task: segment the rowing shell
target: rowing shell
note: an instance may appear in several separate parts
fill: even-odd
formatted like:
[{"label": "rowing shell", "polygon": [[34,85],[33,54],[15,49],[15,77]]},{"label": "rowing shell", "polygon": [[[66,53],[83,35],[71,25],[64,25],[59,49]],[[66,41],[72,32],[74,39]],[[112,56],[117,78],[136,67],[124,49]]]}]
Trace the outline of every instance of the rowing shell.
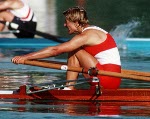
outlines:
[{"label": "rowing shell", "polygon": [[96,88],[86,89],[69,90],[53,89],[44,89],[37,87],[30,87],[30,89],[28,89],[26,85],[22,85],[18,90],[12,91],[0,91],[0,99],[32,99],[41,99],[46,100],[44,99],[53,100],[61,100],[80,101],[84,100],[89,101],[150,101],[150,89],[116,89],[118,90],[112,89],[103,89],[97,90]]}]

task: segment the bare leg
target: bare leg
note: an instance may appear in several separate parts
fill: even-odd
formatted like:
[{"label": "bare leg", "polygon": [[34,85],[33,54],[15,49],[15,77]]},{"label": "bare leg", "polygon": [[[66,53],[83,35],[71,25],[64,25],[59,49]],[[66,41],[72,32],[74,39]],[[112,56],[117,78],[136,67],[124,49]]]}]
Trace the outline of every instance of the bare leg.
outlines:
[{"label": "bare leg", "polygon": [[[78,67],[82,67],[86,68],[95,67],[98,62],[97,59],[96,59],[91,55],[84,50],[82,49],[80,49],[75,52],[73,52],[69,54],[68,63],[69,66]],[[67,75],[66,79],[69,80],[76,80],[78,78],[78,74],[80,73],[77,72],[67,71]],[[68,84],[73,85],[75,84],[75,82],[71,82]],[[69,86],[70,89],[74,89],[74,86]],[[85,77],[90,77],[86,74],[84,74]]]},{"label": "bare leg", "polygon": [[[68,62],[66,63],[70,66],[76,67],[80,67],[80,66],[79,62],[77,58],[74,54],[70,53],[68,57]],[[67,71],[66,78],[68,80],[76,80],[78,78],[78,74],[80,73],[77,72]],[[76,83],[74,82],[71,82],[67,83],[67,85],[73,85]],[[69,86],[70,89],[74,89],[74,86]]]}]

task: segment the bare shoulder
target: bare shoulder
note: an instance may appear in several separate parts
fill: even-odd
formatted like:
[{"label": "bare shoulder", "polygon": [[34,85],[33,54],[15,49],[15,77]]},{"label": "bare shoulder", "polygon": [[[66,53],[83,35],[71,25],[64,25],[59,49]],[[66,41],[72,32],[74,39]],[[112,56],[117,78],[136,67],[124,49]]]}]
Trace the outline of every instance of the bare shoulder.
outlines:
[{"label": "bare shoulder", "polygon": [[82,34],[83,34],[87,37],[85,37],[87,40],[87,45],[94,45],[98,44],[102,42],[106,39],[107,36],[105,35],[107,34],[102,31],[94,29],[87,29],[89,30],[85,30]]},{"label": "bare shoulder", "polygon": [[73,37],[70,41],[71,42],[72,42],[77,45],[82,46],[87,44],[88,37],[89,36],[85,34],[87,33],[82,33],[80,34],[79,34]]}]

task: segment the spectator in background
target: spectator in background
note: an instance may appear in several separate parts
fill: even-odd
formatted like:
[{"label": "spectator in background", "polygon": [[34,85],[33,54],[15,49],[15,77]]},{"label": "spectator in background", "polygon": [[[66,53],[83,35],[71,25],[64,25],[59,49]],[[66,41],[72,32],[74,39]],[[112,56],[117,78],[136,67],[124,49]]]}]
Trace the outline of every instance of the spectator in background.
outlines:
[{"label": "spectator in background", "polygon": [[8,25],[8,29],[11,30],[19,30],[19,33],[14,33],[15,36],[19,38],[33,38],[34,36],[35,30],[36,32],[37,21],[33,11],[29,6],[27,2],[27,0],[0,0],[0,31],[3,31],[6,25],[7,27]]}]

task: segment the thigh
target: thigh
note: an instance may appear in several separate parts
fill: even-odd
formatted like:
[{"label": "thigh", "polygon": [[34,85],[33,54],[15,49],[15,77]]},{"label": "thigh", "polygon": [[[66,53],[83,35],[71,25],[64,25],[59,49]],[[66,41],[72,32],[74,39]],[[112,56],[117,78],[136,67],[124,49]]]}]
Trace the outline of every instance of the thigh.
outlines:
[{"label": "thigh", "polygon": [[95,67],[98,62],[96,58],[87,52],[83,49],[79,49],[75,54],[81,66],[82,67],[86,68]]}]

